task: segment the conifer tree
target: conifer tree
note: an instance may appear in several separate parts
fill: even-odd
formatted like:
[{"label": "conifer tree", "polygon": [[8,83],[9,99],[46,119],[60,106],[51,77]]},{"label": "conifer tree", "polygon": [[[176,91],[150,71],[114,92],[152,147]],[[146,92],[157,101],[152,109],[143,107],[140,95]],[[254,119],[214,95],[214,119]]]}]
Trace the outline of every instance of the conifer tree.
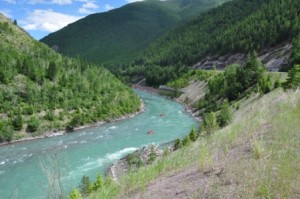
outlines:
[{"label": "conifer tree", "polygon": [[46,72],[46,78],[47,78],[52,81],[55,79],[57,71],[57,66],[55,62],[51,61],[48,68]]},{"label": "conifer tree", "polygon": [[294,89],[300,86],[300,65],[295,65],[290,71],[289,69],[288,76],[288,77],[286,81],[283,86],[284,86],[285,89]]}]

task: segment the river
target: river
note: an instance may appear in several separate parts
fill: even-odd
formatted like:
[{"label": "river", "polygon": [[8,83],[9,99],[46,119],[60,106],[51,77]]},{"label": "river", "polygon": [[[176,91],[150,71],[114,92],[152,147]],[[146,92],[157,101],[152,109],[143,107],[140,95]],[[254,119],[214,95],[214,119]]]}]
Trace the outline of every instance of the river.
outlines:
[{"label": "river", "polygon": [[[191,117],[184,112],[184,107],[176,102],[166,99],[160,96],[154,95],[140,91],[136,91],[144,101],[146,110],[136,117],[91,128],[78,131],[61,136],[19,143],[0,147],[0,199],[12,198],[29,199],[47,198],[48,190],[48,182],[46,174],[52,163],[54,156],[59,158],[53,160],[59,160],[59,168],[62,178],[62,185],[66,196],[69,193],[72,187],[77,187],[83,175],[89,176],[91,180],[94,180],[97,173],[103,174],[111,164],[131,152],[146,145],[151,143],[158,144],[166,143],[177,138],[181,138],[188,134],[192,127],[197,126],[197,122]],[[152,130],[155,134],[147,135],[148,130]],[[159,116],[163,113],[164,117]]]}]

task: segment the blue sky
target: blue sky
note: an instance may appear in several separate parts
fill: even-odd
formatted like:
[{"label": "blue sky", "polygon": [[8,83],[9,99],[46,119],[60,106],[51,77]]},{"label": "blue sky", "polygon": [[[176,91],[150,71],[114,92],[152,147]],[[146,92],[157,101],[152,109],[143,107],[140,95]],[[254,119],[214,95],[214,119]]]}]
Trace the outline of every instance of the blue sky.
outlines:
[{"label": "blue sky", "polygon": [[58,30],[62,28],[68,24],[73,22],[81,18],[93,13],[105,12],[115,8],[117,8],[129,3],[143,0],[0,0],[0,12],[13,20],[16,19],[18,23],[18,25],[22,27],[28,32],[36,39],[38,40],[42,38],[50,33]]}]

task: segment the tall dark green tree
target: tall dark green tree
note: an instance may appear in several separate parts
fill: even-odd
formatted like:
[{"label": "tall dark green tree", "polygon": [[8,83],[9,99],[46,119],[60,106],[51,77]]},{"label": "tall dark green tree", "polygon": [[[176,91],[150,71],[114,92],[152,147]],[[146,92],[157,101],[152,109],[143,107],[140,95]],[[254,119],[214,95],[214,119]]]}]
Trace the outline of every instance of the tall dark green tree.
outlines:
[{"label": "tall dark green tree", "polygon": [[47,78],[52,81],[55,79],[57,72],[57,66],[55,62],[51,61],[46,72],[46,78]]},{"label": "tall dark green tree", "polygon": [[0,83],[6,84],[7,82],[6,76],[3,70],[1,70],[0,73]]},{"label": "tall dark green tree", "polygon": [[249,87],[254,85],[258,83],[261,78],[263,77],[264,67],[260,60],[259,60],[256,52],[254,51],[249,54],[248,55],[245,65],[240,69],[239,73],[239,81],[244,88],[244,90]]},{"label": "tall dark green tree", "polygon": [[300,64],[300,35],[298,36],[294,39],[293,44],[292,53],[289,65],[292,66],[297,65],[295,64]]},{"label": "tall dark green tree", "polygon": [[288,77],[286,81],[283,85],[285,89],[294,89],[300,86],[300,65],[295,65],[290,71],[289,69],[288,76]]},{"label": "tall dark green tree", "polygon": [[89,177],[84,175],[81,180],[81,185],[80,183],[79,189],[82,195],[85,196],[89,195],[91,191],[91,183]]}]

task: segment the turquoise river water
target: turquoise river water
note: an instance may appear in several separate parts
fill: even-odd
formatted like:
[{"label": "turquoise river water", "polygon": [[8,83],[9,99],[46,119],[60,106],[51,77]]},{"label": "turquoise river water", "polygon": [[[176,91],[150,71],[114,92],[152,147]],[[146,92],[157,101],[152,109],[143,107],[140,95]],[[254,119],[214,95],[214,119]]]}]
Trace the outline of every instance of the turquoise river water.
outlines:
[{"label": "turquoise river water", "polygon": [[[54,156],[58,157],[62,176],[62,185],[66,196],[72,188],[78,186],[83,175],[89,176],[91,180],[95,179],[96,173],[104,174],[108,167],[114,162],[131,152],[148,144],[161,144],[169,142],[177,138],[181,138],[188,134],[192,127],[197,125],[196,121],[184,112],[183,106],[175,102],[162,97],[139,91],[136,91],[145,103],[146,111],[132,118],[78,131],[61,136],[19,143],[0,147],[0,199],[15,198],[28,199],[47,198],[48,194],[48,182],[44,168],[49,168],[51,164],[49,160]],[[148,130],[153,130],[155,134],[147,135]],[[165,117],[159,117],[163,113]]]}]

